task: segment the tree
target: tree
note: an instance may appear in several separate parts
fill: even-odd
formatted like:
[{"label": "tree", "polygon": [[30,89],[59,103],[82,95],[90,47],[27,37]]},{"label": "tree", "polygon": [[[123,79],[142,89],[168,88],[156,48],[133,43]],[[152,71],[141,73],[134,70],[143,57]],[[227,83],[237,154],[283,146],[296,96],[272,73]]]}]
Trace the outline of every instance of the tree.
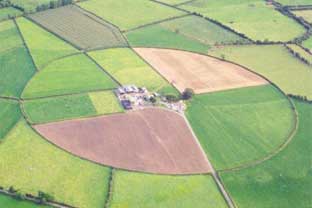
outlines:
[{"label": "tree", "polygon": [[186,88],[182,94],[182,99],[187,100],[189,100],[193,97],[194,93],[193,89],[187,88]]},{"label": "tree", "polygon": [[54,197],[50,195],[47,193],[40,191],[38,191],[38,196],[39,202],[40,204],[44,204],[48,201],[53,201]]},{"label": "tree", "polygon": [[169,94],[165,96],[167,101],[170,102],[175,102],[179,101],[179,98],[176,96],[172,94]]}]

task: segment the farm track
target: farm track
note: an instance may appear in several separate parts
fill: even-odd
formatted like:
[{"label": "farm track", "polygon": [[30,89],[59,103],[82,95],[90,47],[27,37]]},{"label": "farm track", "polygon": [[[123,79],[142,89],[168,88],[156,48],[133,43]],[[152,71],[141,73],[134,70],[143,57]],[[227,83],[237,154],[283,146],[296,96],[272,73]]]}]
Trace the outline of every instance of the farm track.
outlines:
[{"label": "farm track", "polygon": [[188,120],[184,114],[183,115],[183,119],[184,119],[194,138],[202,152],[202,153],[206,159],[206,160],[210,167],[211,172],[211,176],[212,176],[218,188],[227,204],[229,208],[235,208],[235,206],[233,200],[232,201],[231,197],[226,190],[218,174],[209,160],[199,141]]}]

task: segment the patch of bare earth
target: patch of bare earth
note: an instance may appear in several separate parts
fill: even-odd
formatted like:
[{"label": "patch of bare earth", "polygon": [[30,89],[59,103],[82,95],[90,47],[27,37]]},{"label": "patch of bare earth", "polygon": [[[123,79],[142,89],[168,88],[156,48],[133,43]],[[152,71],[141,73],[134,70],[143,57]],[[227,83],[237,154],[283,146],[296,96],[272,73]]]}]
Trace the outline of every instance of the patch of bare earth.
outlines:
[{"label": "patch of bare earth", "polygon": [[182,92],[187,88],[192,88],[195,93],[204,93],[238,88],[268,84],[266,80],[247,70],[240,66],[207,56],[189,52],[169,49],[145,48],[135,48],[136,52],[149,63],[161,74],[181,92]]},{"label": "patch of bare earth", "polygon": [[33,126],[43,136],[56,145],[74,154],[92,161],[113,167],[130,170],[164,174],[183,174],[206,173],[211,171],[210,164],[185,120],[182,116],[174,112],[157,108],[152,108],[120,114],[85,119],[65,121]]}]

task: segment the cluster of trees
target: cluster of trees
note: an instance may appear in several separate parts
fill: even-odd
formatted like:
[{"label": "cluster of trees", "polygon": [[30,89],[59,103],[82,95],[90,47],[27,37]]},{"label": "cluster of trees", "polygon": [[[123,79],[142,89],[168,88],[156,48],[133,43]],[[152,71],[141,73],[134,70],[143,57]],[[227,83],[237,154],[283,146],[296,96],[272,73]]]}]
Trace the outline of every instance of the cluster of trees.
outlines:
[{"label": "cluster of trees", "polygon": [[310,103],[308,104],[312,104],[312,100],[310,100],[305,96],[298,95],[288,94],[289,97],[295,99],[305,102]]},{"label": "cluster of trees", "polygon": [[[292,55],[299,59],[303,62],[307,64],[308,65],[312,65],[312,62],[311,62],[303,57],[302,58],[301,54],[295,51],[291,48],[286,45],[285,46]],[[303,50],[309,53],[307,49],[303,48],[302,48]]]},{"label": "cluster of trees", "polygon": [[74,1],[72,0],[53,0],[46,4],[42,4],[37,6],[36,9],[37,12],[46,10],[56,8],[70,4]]},{"label": "cluster of trees", "polygon": [[0,0],[0,8],[2,8],[10,6],[10,1],[8,0]]},{"label": "cluster of trees", "polygon": [[170,94],[165,96],[168,102],[177,102],[181,100],[188,100],[192,99],[193,95],[194,95],[194,91],[192,89],[188,88],[186,88],[180,96],[178,96]]},{"label": "cluster of trees", "polygon": [[38,195],[36,196],[34,196],[30,194],[23,194],[18,190],[11,186],[6,190],[2,187],[0,185],[0,190],[1,190],[6,193],[7,193],[12,197],[18,200],[27,200],[27,199],[35,202],[38,204],[45,204],[54,200],[54,197],[44,192],[40,191],[38,191]]}]

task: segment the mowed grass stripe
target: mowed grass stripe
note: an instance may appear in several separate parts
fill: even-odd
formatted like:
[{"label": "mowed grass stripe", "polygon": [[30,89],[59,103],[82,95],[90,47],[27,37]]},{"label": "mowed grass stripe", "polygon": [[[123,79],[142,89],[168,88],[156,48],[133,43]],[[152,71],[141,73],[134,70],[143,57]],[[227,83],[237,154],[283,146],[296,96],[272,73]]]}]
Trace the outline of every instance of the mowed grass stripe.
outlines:
[{"label": "mowed grass stripe", "polygon": [[289,102],[279,91],[270,85],[265,86],[244,88],[208,94],[196,95],[193,100],[188,103],[186,115],[192,127],[209,159],[217,170],[227,169],[250,163],[263,158],[276,149],[287,140],[290,133],[294,127],[294,115]]},{"label": "mowed grass stripe", "polygon": [[115,113],[123,111],[117,100],[114,94],[110,91],[104,91],[102,92],[94,92],[86,94],[73,95],[69,96],[63,96],[25,101],[23,103],[24,110],[26,115],[31,122],[35,124],[51,122],[77,118],[88,117],[99,115]]},{"label": "mowed grass stripe", "polygon": [[103,208],[105,201],[106,194],[107,196],[109,169],[105,167],[97,165],[74,156],[54,146],[43,139],[28,126],[24,120],[21,120],[2,142],[0,146],[0,156],[2,163],[0,167],[0,184],[5,188],[12,186],[17,189],[22,193],[29,193],[36,196],[39,190],[54,196],[55,200],[76,207],[87,208],[91,207],[98,208]]},{"label": "mowed grass stripe", "polygon": [[0,99],[0,142],[1,144],[1,139],[5,138],[4,137],[19,120],[21,116],[21,112],[19,107],[19,103],[14,101],[8,100]]},{"label": "mowed grass stripe", "polygon": [[24,91],[22,97],[27,99],[30,98],[36,98],[78,93],[86,92],[96,90],[103,90],[115,88],[118,85],[106,74],[91,60],[87,56],[83,54],[79,54],[55,61],[35,75],[33,79],[29,82]]},{"label": "mowed grass stripe", "polygon": [[27,50],[24,46],[21,38],[15,25],[13,21],[9,21],[0,23],[0,84],[0,96],[15,97],[20,97],[21,94],[25,86],[30,79],[35,73],[35,67]]},{"label": "mowed grass stripe", "polygon": [[312,159],[311,155],[312,149],[312,127],[312,105],[298,101],[294,101],[299,117],[299,127],[296,134],[289,145],[278,154],[271,159],[253,167],[236,171],[220,173],[222,180],[238,207],[245,208],[282,207],[286,208],[301,207],[311,207],[312,201],[311,194],[312,196],[312,178],[311,169]]},{"label": "mowed grass stripe", "polygon": [[140,87],[147,87],[151,91],[165,93],[178,94],[177,90],[147,64],[134,52],[128,48],[118,48],[114,49],[109,49],[100,51],[96,51],[88,53],[96,62],[100,65],[119,82],[124,85],[130,84],[134,84]]},{"label": "mowed grass stripe", "polygon": [[258,40],[263,41],[267,40],[274,41],[289,41],[305,33],[305,28],[293,20],[285,16],[274,9],[274,7],[261,0],[230,0],[232,1],[224,0],[196,0],[198,1],[193,1],[187,4],[183,4],[180,8],[199,13],[205,16],[218,21],[227,26],[245,35],[255,41]]},{"label": "mowed grass stripe", "polygon": [[101,1],[103,0],[91,0],[78,3],[79,6],[114,24],[118,26],[122,30],[126,30],[138,27],[139,26],[147,24],[172,17],[179,16],[185,14],[184,12],[152,2],[153,1],[139,0],[134,1],[132,0],[125,0],[121,1],[109,0]]},{"label": "mowed grass stripe", "polygon": [[139,173],[122,171],[118,170],[114,172],[113,179],[113,186],[112,188],[113,192],[109,203],[111,208],[121,208],[119,207],[136,208],[140,207],[149,208],[159,207],[166,208],[191,208],[189,207],[204,208],[208,207],[225,208],[227,206],[215,183],[210,175],[179,176],[174,176],[156,175]]},{"label": "mowed grass stripe", "polygon": [[78,52],[77,50],[67,43],[40,27],[29,20],[24,18],[17,18],[16,21],[28,47],[36,65],[38,69],[42,69],[47,64],[54,60],[64,56]]},{"label": "mowed grass stripe", "polygon": [[229,46],[209,51],[209,54],[215,56],[238,63],[262,75],[278,86],[280,88],[287,94],[293,94],[297,95],[306,96],[310,99],[312,99],[312,68],[296,58],[291,55],[283,45],[270,45],[262,46],[250,45],[248,46]]}]

